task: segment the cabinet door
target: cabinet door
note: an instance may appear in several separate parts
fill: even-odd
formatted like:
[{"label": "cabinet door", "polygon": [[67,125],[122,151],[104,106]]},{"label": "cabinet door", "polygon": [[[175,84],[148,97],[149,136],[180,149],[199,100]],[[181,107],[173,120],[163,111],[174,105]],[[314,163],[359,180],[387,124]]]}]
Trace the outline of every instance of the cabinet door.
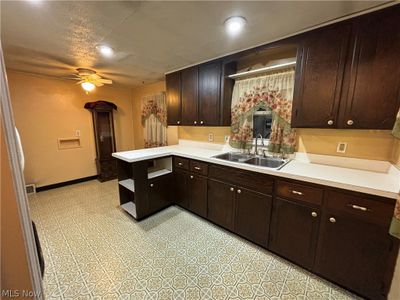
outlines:
[{"label": "cabinet door", "polygon": [[398,5],[376,13],[360,17],[355,23],[354,42],[352,49],[348,71],[349,77],[349,87],[347,93],[345,109],[341,123],[343,128],[372,129],[392,129],[400,103],[400,15],[400,6]]},{"label": "cabinet door", "polygon": [[181,85],[182,107],[182,125],[198,125],[198,67],[193,67],[188,69],[181,71]]},{"label": "cabinet door", "polygon": [[203,217],[207,217],[207,178],[202,176],[194,175],[189,175],[189,181],[190,197],[190,201],[189,210]]},{"label": "cabinet door", "polygon": [[265,247],[267,246],[268,242],[269,227],[272,202],[272,197],[270,196],[258,193],[242,188],[238,188],[236,191],[236,204],[235,227],[235,232],[240,235],[256,243]]},{"label": "cabinet door", "polygon": [[298,55],[294,93],[292,117],[292,127],[327,128],[333,128],[337,126],[337,117],[339,105],[341,88],[347,49],[350,33],[350,27],[348,23],[341,23],[322,28],[305,34],[302,37],[303,41]]},{"label": "cabinet door", "polygon": [[220,112],[221,96],[220,92],[221,80],[221,62],[214,62],[199,66],[199,119],[200,125],[220,125]]},{"label": "cabinet door", "polygon": [[182,207],[186,209],[189,209],[189,197],[190,199],[188,184],[188,179],[189,175],[185,172],[175,171],[174,175],[175,185],[175,200],[174,198],[175,203]]},{"label": "cabinet door", "polygon": [[270,242],[269,246],[271,250],[296,263],[308,269],[312,268],[316,251],[316,247],[320,218],[320,213],[319,209],[315,209],[295,202],[279,198],[275,198],[273,203],[272,218],[270,234]]},{"label": "cabinet door", "polygon": [[319,274],[370,299],[384,299],[390,282],[385,284],[385,278],[388,267],[388,259],[390,250],[392,246],[392,240],[388,233],[388,228],[374,224],[361,221],[351,216],[333,213],[327,213],[323,218],[321,225],[321,233],[315,270]]},{"label": "cabinet door", "polygon": [[167,108],[167,121],[168,125],[179,125],[181,121],[181,76],[180,72],[174,72],[166,75],[166,86]]},{"label": "cabinet door", "polygon": [[170,194],[169,189],[171,185],[171,181],[172,177],[170,175],[166,175],[156,179],[149,182],[148,197],[150,203],[149,208],[150,206],[150,213],[152,213],[170,205],[170,200],[169,198]]},{"label": "cabinet door", "polygon": [[234,186],[217,181],[212,180],[208,180],[208,213],[207,215],[209,219],[217,224],[230,230],[234,230],[234,223],[235,201],[235,190]]}]

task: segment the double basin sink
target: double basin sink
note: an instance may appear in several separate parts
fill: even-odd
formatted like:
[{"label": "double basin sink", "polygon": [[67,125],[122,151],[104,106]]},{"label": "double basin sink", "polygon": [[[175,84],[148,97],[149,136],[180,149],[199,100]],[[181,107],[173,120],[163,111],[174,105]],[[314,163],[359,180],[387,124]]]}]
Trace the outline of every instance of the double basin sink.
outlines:
[{"label": "double basin sink", "polygon": [[289,160],[281,159],[283,158],[267,157],[261,157],[247,154],[232,152],[228,152],[230,153],[226,153],[215,156],[213,157],[216,158],[234,162],[244,163],[252,165],[265,167],[275,169],[279,169],[289,162]]}]

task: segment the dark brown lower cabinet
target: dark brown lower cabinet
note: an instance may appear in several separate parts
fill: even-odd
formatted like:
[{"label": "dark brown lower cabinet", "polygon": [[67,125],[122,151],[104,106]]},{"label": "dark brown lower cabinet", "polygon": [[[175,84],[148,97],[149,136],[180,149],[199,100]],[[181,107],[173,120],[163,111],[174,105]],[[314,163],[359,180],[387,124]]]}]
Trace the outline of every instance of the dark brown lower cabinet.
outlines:
[{"label": "dark brown lower cabinet", "polygon": [[371,299],[385,299],[389,289],[392,273],[389,269],[394,266],[395,262],[390,259],[392,249],[394,250],[393,240],[388,233],[388,228],[356,219],[352,216],[350,216],[340,213],[331,213],[327,212],[323,217],[321,225],[321,234],[319,242],[315,271],[324,277],[333,281],[358,293]]},{"label": "dark brown lower cabinet", "polygon": [[174,173],[175,185],[175,200],[174,198],[175,203],[184,208],[189,210],[189,198],[190,198],[188,186],[188,173],[179,171],[175,171]]},{"label": "dark brown lower cabinet", "polygon": [[268,239],[270,223],[270,219],[272,203],[272,198],[273,197],[242,188],[236,188],[236,203],[235,226],[235,232],[240,235],[262,246],[266,247],[268,243]]},{"label": "dark brown lower cabinet", "polygon": [[235,203],[235,186],[214,180],[208,180],[208,212],[207,216],[209,220],[223,227],[233,231],[234,227]]},{"label": "dark brown lower cabinet", "polygon": [[165,175],[167,176],[158,177],[157,179],[149,181],[148,193],[149,209],[149,213],[152,213],[168,206],[171,204],[170,197],[169,189],[171,185],[172,181],[172,175]]},{"label": "dark brown lower cabinet", "polygon": [[207,217],[207,178],[202,176],[196,175],[189,175],[189,182],[188,186],[189,188],[190,198],[189,209],[193,212],[203,217]]},{"label": "dark brown lower cabinet", "polygon": [[310,269],[313,267],[316,249],[320,219],[320,212],[319,208],[314,208],[300,203],[279,198],[275,198],[273,202],[269,248],[275,252],[303,267]]},{"label": "dark brown lower cabinet", "polygon": [[207,179],[206,177],[193,174],[187,172],[177,171],[175,172],[176,194],[176,198],[175,203],[186,209],[195,213],[203,217],[207,217]]}]

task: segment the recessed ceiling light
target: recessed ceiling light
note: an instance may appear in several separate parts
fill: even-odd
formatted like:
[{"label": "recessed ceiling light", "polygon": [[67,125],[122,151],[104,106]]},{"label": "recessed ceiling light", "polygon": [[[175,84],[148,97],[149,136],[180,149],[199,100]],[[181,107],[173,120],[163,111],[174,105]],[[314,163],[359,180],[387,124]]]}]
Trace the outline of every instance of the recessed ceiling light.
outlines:
[{"label": "recessed ceiling light", "polygon": [[112,57],[114,55],[114,51],[113,48],[110,47],[106,45],[97,45],[96,48],[103,56],[108,57]]},{"label": "recessed ceiling light", "polygon": [[245,25],[246,25],[247,21],[244,17],[240,16],[233,16],[226,19],[224,23],[227,31],[230,35],[235,35],[241,32]]},{"label": "recessed ceiling light", "polygon": [[87,92],[93,91],[95,89],[95,85],[93,83],[89,82],[83,82],[82,84],[81,82],[81,87]]}]

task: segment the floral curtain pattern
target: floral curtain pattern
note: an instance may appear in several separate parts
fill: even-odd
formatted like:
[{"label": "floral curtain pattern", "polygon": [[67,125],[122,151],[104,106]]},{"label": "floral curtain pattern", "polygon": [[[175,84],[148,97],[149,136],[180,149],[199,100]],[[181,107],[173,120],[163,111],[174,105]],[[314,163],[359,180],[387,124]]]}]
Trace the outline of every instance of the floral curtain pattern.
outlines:
[{"label": "floral curtain pattern", "polygon": [[290,70],[284,72],[240,80],[235,81],[232,99],[231,121],[232,119],[230,143],[232,147],[244,149],[252,147],[253,139],[253,114],[261,108],[271,110],[272,114],[272,121],[271,134],[268,147],[269,152],[273,154],[289,154],[295,152],[296,135],[295,131],[290,127],[294,82],[294,70]]},{"label": "floral curtain pattern", "polygon": [[[395,236],[396,238],[400,239],[400,195],[399,193],[397,200],[394,212],[389,231],[391,235]],[[399,110],[395,124],[392,132],[393,136],[400,139],[400,110]]]},{"label": "floral curtain pattern", "polygon": [[142,124],[144,128],[144,136],[145,148],[158,147],[167,145],[167,109],[166,104],[165,93],[160,93],[160,94],[144,97],[142,100],[142,112],[141,114]]}]

